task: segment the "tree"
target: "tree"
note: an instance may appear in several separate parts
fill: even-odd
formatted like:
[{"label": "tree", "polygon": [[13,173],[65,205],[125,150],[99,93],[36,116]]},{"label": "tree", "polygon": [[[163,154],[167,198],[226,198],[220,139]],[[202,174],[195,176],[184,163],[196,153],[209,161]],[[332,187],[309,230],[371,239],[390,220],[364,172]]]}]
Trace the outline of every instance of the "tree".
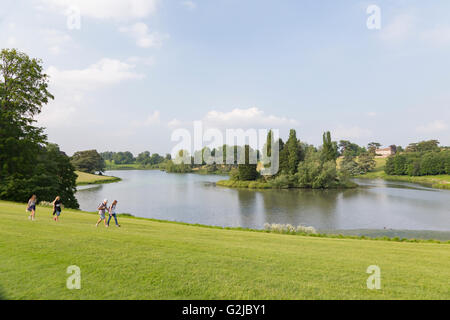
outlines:
[{"label": "tree", "polygon": [[332,161],[336,161],[337,157],[339,156],[337,143],[332,141],[331,137],[331,133],[328,131],[323,134],[323,142],[321,158],[323,162]]},{"label": "tree", "polygon": [[71,159],[72,164],[76,170],[89,173],[104,172],[105,168],[105,161],[96,150],[88,150],[86,151],[79,151],[74,154]]},{"label": "tree", "polygon": [[359,155],[358,162],[358,166],[362,174],[372,171],[376,166],[375,155],[372,153],[368,152],[364,152]]},{"label": "tree", "polygon": [[0,54],[0,198],[6,200],[26,202],[32,194],[36,194],[39,200],[53,201],[57,194],[62,197],[64,203],[67,207],[78,208],[78,204],[74,196],[76,180],[76,176],[68,157],[55,145],[47,143],[47,138],[43,133],[43,128],[34,127],[34,117],[41,112],[42,107],[54,98],[48,90],[48,76],[43,73],[42,61],[29,58],[26,54],[15,50],[3,49]]},{"label": "tree", "polygon": [[251,157],[255,157],[254,150],[252,150],[248,144],[244,148],[243,161],[238,161],[241,163],[238,165],[239,175],[239,180],[246,181],[252,181],[257,179],[259,174],[258,175],[257,168],[257,164],[252,164],[251,161]]},{"label": "tree", "polygon": [[280,152],[280,167],[281,171],[287,174],[294,175],[297,171],[299,162],[302,160],[303,155],[301,145],[296,136],[296,132],[293,128],[290,131],[289,137],[284,146]]},{"label": "tree", "polygon": [[296,175],[297,183],[298,186],[304,188],[312,188],[314,189],[327,188],[331,187],[336,184],[337,176],[336,164],[335,160],[323,161],[323,154],[316,151],[312,148],[310,148],[305,156],[305,160],[299,163],[298,172]]},{"label": "tree", "polygon": [[106,161],[112,161],[113,159],[113,157],[115,153],[110,151],[108,151],[100,153],[101,157]]},{"label": "tree", "polygon": [[355,157],[350,149],[346,149],[343,154],[343,158],[341,163],[340,164],[340,171],[346,175],[348,176],[352,176],[357,175],[361,173],[358,163],[355,161]]},{"label": "tree", "polygon": [[145,166],[151,163],[150,151],[145,151],[139,154],[138,155],[136,159],[136,163],[141,164],[139,165]]},{"label": "tree", "polygon": [[376,150],[380,148],[381,146],[381,144],[377,142],[372,142],[368,144],[368,151],[371,153],[376,154]]},{"label": "tree", "polygon": [[150,164],[152,165],[156,165],[161,163],[164,162],[165,158],[156,153],[154,153],[150,158]]},{"label": "tree", "polygon": [[406,147],[406,152],[419,152],[434,151],[438,151],[440,150],[439,145],[439,141],[437,140],[429,140],[427,141],[423,141],[416,143],[412,143]]},{"label": "tree", "polygon": [[28,175],[32,173],[38,149],[46,143],[46,137],[43,133],[43,129],[34,126],[34,117],[41,112],[41,108],[53,98],[52,94],[48,91],[48,76],[43,72],[42,61],[37,59],[32,59],[27,55],[14,49],[3,49],[0,53],[0,165],[0,182],[10,175]]},{"label": "tree", "polygon": [[338,145],[339,149],[339,153],[343,156],[345,151],[349,152],[354,156],[359,156],[360,153],[365,151],[365,149],[356,144],[346,140],[340,140],[339,144]]},{"label": "tree", "polygon": [[15,201],[26,202],[32,194],[37,194],[39,201],[53,201],[58,194],[60,196],[65,206],[71,208],[78,208],[79,206],[75,197],[77,176],[74,172],[74,169],[70,162],[70,158],[59,150],[58,146],[53,144],[49,144],[39,149],[31,174],[27,175],[14,174],[5,178],[4,183],[0,183],[0,198]]},{"label": "tree", "polygon": [[119,152],[114,154],[113,159],[115,164],[131,164],[135,162],[135,159],[132,153],[128,151],[124,152]]}]

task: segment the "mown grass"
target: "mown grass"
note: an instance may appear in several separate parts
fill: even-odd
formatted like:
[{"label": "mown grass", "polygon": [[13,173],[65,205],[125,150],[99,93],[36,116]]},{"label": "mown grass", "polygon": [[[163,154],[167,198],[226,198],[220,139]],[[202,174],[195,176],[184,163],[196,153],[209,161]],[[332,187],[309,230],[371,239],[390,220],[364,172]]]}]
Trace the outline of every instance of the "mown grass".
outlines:
[{"label": "mown grass", "polygon": [[117,177],[107,176],[101,175],[97,175],[76,171],[77,176],[77,182],[76,180],[77,185],[101,184],[106,183],[111,183],[121,181],[121,179]]},{"label": "mown grass", "polygon": [[377,164],[375,170],[366,174],[357,176],[357,178],[374,179],[381,179],[389,181],[397,181],[413,183],[419,184],[434,188],[441,189],[446,189],[450,190],[450,175],[419,176],[401,176],[389,175],[384,172],[385,165],[387,160],[386,158],[376,159]]},{"label": "mown grass", "polygon": [[[36,222],[27,221],[24,205],[0,201],[0,285],[5,299],[450,299],[450,244],[412,243],[307,237],[200,227],[120,217],[121,228],[95,228],[96,215],[76,211],[64,210],[60,223],[52,222],[50,209],[38,207]],[[367,290],[367,267],[371,265],[377,265],[381,268],[382,290]],[[81,290],[68,290],[66,268],[74,264],[81,268]]]}]

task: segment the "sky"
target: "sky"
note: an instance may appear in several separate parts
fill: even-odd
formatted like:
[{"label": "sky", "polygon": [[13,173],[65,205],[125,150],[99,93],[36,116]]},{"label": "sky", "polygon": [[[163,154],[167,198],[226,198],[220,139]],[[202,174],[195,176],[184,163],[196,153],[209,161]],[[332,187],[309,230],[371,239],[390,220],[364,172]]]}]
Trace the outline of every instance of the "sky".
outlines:
[{"label": "sky", "polygon": [[[30,56],[42,59],[45,71],[50,77],[50,90],[55,97],[37,118],[38,125],[45,127],[49,139],[69,154],[79,150],[118,151],[169,153],[176,144],[170,137],[178,127],[193,131],[193,121],[201,121],[206,128],[278,129],[282,138],[286,138],[291,127],[296,130],[298,139],[320,146],[323,131],[330,130],[334,140],[350,140],[361,145],[374,141],[386,146],[394,144],[405,146],[410,143],[428,139],[438,139],[442,145],[450,145],[450,2],[446,0],[425,1],[415,0],[382,1],[282,0],[3,0],[0,10],[0,48],[17,48]],[[378,11],[367,10],[375,5]]]}]

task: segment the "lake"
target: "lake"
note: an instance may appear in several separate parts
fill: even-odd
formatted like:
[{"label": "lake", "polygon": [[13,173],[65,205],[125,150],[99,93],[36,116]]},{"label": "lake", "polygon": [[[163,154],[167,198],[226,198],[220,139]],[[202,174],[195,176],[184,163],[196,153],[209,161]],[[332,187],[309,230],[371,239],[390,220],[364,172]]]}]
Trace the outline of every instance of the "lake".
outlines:
[{"label": "lake", "polygon": [[87,211],[95,211],[99,203],[105,198],[110,201],[118,199],[117,213],[128,213],[141,217],[227,227],[263,228],[265,223],[278,223],[310,226],[324,230],[351,229],[393,229],[450,231],[450,190],[438,190],[407,183],[372,180],[354,180],[361,186],[357,189],[341,190],[267,190],[257,191],[242,189],[233,189],[216,186],[214,182],[228,178],[214,175],[180,174],[171,174],[159,171],[136,171],[108,171],[106,174],[119,177],[123,180],[118,183],[80,187],[77,196],[81,209]]}]

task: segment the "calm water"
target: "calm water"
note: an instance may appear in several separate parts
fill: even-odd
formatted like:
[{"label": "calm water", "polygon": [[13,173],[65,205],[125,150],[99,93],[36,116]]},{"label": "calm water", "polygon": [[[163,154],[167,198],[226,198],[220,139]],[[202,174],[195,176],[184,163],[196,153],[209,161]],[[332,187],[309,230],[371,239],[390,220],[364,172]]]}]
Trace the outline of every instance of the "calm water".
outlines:
[{"label": "calm water", "polygon": [[97,205],[105,198],[119,201],[117,209],[118,213],[130,213],[136,216],[201,224],[234,227],[263,228],[264,223],[289,223],[295,225],[313,226],[318,229],[381,229],[386,228],[416,230],[431,230],[450,231],[450,191],[432,189],[406,183],[365,180],[357,180],[361,188],[350,190],[277,190],[257,191],[232,189],[215,186],[214,182],[226,178],[218,176],[209,176],[190,174],[170,174],[158,171],[115,171],[105,173],[123,178],[123,182],[81,188],[76,194],[82,210],[96,211]]}]

